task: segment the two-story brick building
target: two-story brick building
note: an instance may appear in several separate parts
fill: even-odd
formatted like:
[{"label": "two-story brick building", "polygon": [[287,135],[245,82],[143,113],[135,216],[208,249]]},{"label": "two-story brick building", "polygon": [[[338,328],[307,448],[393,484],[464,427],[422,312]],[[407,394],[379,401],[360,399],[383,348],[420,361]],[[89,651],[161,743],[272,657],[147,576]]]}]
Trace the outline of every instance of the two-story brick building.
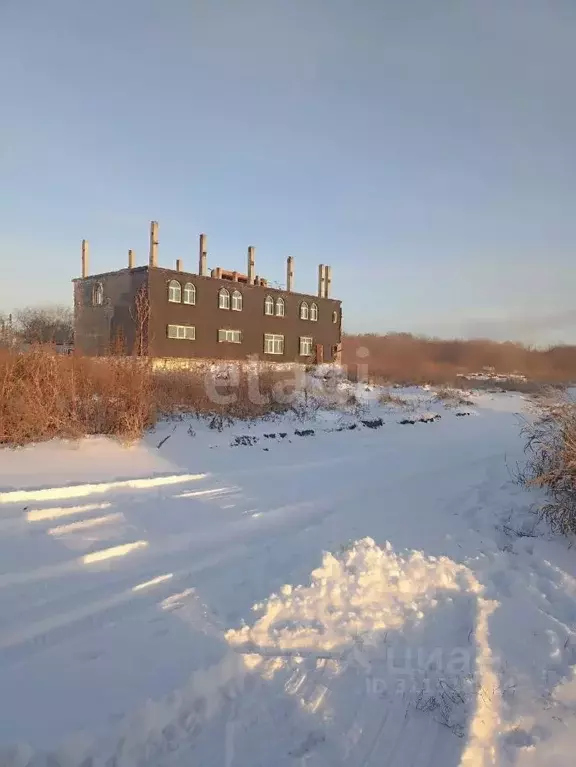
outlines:
[{"label": "two-story brick building", "polygon": [[74,280],[75,298],[75,348],[86,355],[105,355],[113,353],[136,354],[159,360],[213,359],[234,360],[260,359],[270,362],[308,363],[338,361],[341,347],[341,302],[331,297],[331,267],[319,264],[317,295],[294,291],[294,259],[289,257],[286,266],[286,289],[274,288],[255,274],[255,248],[248,248],[247,272],[226,271],[219,267],[207,272],[206,235],[200,235],[198,273],[184,271],[181,260],[176,261],[175,269],[158,266],[158,224],[151,222],[149,264],[136,267],[130,250],[127,268],[112,272],[90,275],[88,268],[88,243],[84,240],[82,250],[82,277]]}]

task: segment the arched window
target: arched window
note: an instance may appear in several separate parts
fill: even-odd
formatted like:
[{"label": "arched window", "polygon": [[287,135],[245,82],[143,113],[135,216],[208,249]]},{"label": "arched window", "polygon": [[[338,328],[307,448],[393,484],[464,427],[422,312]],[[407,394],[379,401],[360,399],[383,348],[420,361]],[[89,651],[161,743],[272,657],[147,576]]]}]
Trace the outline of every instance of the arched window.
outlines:
[{"label": "arched window", "polygon": [[104,301],[104,292],[102,283],[98,282],[93,287],[93,306],[99,306],[103,305]]},{"label": "arched window", "polygon": [[303,301],[300,305],[300,319],[307,320],[309,319],[309,308],[307,303]]},{"label": "arched window", "polygon": [[332,320],[334,324],[337,324],[338,322],[338,313],[337,311],[333,311],[332,316]]},{"label": "arched window", "polygon": [[230,294],[227,289],[221,288],[219,291],[219,309],[230,309]]},{"label": "arched window", "polygon": [[313,321],[317,321],[318,319],[318,307],[316,303],[312,303],[310,307],[310,320]]},{"label": "arched window", "polygon": [[182,290],[181,285],[177,280],[171,280],[168,284],[168,302],[180,303]]},{"label": "arched window", "polygon": [[274,301],[272,297],[268,295],[265,299],[264,309],[265,315],[272,316],[274,315]]},{"label": "arched window", "polygon": [[280,317],[284,317],[285,315],[285,303],[283,298],[279,297],[276,299],[275,308],[275,315]]},{"label": "arched window", "polygon": [[243,305],[243,299],[242,295],[239,291],[235,290],[232,294],[232,311],[242,311]]},{"label": "arched window", "polygon": [[193,283],[187,283],[184,285],[183,298],[183,304],[194,305],[196,304],[196,289]]}]

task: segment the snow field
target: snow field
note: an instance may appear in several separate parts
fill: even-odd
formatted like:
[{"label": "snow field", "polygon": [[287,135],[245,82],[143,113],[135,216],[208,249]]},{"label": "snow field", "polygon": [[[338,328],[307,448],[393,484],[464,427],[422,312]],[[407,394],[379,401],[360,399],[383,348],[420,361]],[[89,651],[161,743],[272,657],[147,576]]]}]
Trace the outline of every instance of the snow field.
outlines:
[{"label": "snow field", "polygon": [[[211,430],[195,419],[165,423],[132,449],[104,439],[34,446],[0,455],[0,686],[6,698],[0,721],[0,765],[12,767],[148,767],[291,765],[346,767],[565,766],[573,763],[576,709],[576,569],[574,555],[565,542],[552,540],[528,510],[534,499],[514,483],[509,470],[522,455],[516,414],[527,406],[519,395],[472,394],[474,417],[460,418],[422,389],[392,391],[404,401],[379,404],[382,392],[374,387],[352,387],[358,401],[345,410],[317,408],[311,413]],[[442,417],[425,423],[412,416],[430,413]],[[381,419],[384,425],[372,429],[361,422]],[[257,438],[237,445],[242,435]]]}]

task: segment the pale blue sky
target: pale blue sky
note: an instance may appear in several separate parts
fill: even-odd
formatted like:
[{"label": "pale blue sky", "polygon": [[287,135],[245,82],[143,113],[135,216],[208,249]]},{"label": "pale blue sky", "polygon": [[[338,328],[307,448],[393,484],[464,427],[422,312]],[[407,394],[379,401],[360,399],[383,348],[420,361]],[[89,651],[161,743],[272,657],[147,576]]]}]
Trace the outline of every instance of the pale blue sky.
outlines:
[{"label": "pale blue sky", "polygon": [[283,282],[286,255],[296,257],[296,289],[315,291],[317,263],[332,263],[334,294],[343,300],[346,331],[404,330],[443,335],[486,335],[540,342],[576,339],[576,2],[567,0],[0,0],[0,310],[42,301],[70,302],[70,279],[79,273],[81,238],[90,240],[92,270],[103,271],[125,266],[127,248],[135,248],[139,263],[146,262],[149,219],[160,221],[160,262],[170,266],[178,256],[196,271],[198,232],[209,235],[209,265],[244,269],[246,246],[255,244],[258,273]]}]

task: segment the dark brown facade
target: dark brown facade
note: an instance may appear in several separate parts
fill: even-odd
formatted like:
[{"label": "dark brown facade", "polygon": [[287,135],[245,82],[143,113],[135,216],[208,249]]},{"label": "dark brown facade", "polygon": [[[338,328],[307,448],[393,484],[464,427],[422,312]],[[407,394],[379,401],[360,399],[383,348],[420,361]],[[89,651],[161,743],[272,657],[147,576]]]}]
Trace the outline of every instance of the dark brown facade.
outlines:
[{"label": "dark brown facade", "polygon": [[144,354],[152,358],[245,360],[252,358],[280,363],[296,363],[330,362],[338,360],[341,341],[341,302],[333,298],[272,288],[259,279],[251,285],[244,274],[214,270],[219,276],[207,276],[154,266],[145,266],[75,279],[75,346],[82,354],[103,355],[113,353]]},{"label": "dark brown facade", "polygon": [[[148,267],[141,267],[74,280],[74,347],[82,353],[91,356],[102,356],[114,353],[136,354],[141,344],[138,332],[139,328],[135,311],[138,292],[148,290]],[[97,300],[96,291],[101,289],[101,301]]]}]

